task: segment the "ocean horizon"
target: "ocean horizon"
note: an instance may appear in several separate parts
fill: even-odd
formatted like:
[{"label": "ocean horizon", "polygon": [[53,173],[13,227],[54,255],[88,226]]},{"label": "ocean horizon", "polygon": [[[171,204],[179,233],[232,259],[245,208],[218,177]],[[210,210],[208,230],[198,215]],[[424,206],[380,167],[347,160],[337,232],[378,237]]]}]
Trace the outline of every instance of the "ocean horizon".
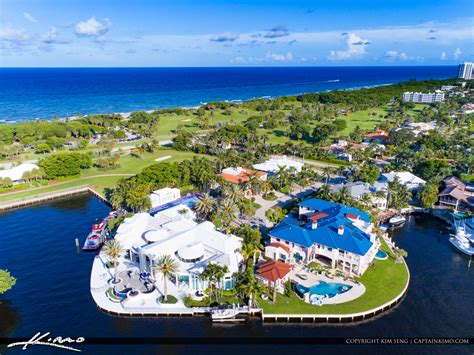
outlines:
[{"label": "ocean horizon", "polygon": [[0,122],[12,123],[21,121],[70,117],[80,113],[84,115],[119,113],[174,107],[194,107],[210,101],[226,101],[239,102],[256,98],[268,98],[312,92],[353,89],[391,84],[414,79],[418,80],[439,79],[455,77],[457,73],[457,66],[337,66],[333,67],[166,67],[62,68],[0,68]]}]

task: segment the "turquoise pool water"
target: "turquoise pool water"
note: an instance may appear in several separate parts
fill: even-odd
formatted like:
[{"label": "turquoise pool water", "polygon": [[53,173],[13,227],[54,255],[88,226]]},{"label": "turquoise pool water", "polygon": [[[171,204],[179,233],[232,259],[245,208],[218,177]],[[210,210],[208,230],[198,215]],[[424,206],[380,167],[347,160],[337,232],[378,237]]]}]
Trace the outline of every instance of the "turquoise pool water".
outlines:
[{"label": "turquoise pool water", "polygon": [[176,206],[182,204],[192,209],[197,201],[200,195],[198,194],[194,194],[186,196],[180,198],[180,199],[176,200],[161,206],[159,206],[150,211],[150,214],[153,216],[157,213],[162,211]]},{"label": "turquoise pool water", "polygon": [[380,249],[379,249],[376,254],[375,257],[377,259],[384,260],[388,258],[388,254],[382,250]]},{"label": "turquoise pool water", "polygon": [[315,294],[320,295],[328,295],[328,297],[333,297],[339,294],[349,291],[353,287],[348,285],[339,283],[328,283],[324,281],[319,281],[318,283],[309,287],[304,286],[300,284],[296,284],[296,290],[301,297],[307,292],[310,292],[311,295]]}]

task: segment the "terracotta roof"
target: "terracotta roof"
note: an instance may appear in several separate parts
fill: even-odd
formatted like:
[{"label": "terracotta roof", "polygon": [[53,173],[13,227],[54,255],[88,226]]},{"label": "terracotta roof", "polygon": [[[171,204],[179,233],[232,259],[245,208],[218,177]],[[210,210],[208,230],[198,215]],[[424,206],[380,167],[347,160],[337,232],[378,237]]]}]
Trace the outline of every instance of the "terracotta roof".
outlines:
[{"label": "terracotta roof", "polygon": [[281,243],[275,242],[268,244],[268,246],[270,246],[280,248],[284,250],[289,254],[290,252],[290,248],[285,245]]},{"label": "terracotta roof", "polygon": [[351,213],[346,213],[345,216],[350,219],[358,219],[359,217],[359,215]]},{"label": "terracotta roof", "polygon": [[291,269],[290,265],[285,263],[278,260],[272,260],[264,263],[259,266],[257,270],[257,275],[262,278],[274,282],[285,277],[289,273]]},{"label": "terracotta roof", "polygon": [[372,138],[388,138],[389,135],[388,132],[387,132],[383,130],[377,130],[373,133],[370,133],[365,135],[365,137]]},{"label": "terracotta roof", "polygon": [[318,212],[314,214],[309,217],[310,220],[315,222],[318,221],[318,220],[328,216],[328,214],[322,212]]},{"label": "terracotta roof", "polygon": [[[255,172],[255,171],[250,169],[244,168],[242,168],[240,173],[236,175],[225,173],[218,174],[226,181],[232,183],[238,184],[243,183],[249,181],[251,175],[256,173]],[[255,174],[260,177],[267,175],[267,173],[259,171]]]}]

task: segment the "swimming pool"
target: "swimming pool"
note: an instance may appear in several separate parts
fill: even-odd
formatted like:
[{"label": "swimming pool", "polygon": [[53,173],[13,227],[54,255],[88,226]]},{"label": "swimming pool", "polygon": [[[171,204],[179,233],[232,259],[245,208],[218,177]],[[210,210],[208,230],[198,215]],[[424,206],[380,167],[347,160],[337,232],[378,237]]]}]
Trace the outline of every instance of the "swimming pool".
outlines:
[{"label": "swimming pool", "polygon": [[375,258],[380,260],[384,260],[388,258],[388,254],[382,250],[380,249],[376,252]]},{"label": "swimming pool", "polygon": [[191,195],[185,196],[164,205],[159,206],[151,210],[149,213],[153,216],[157,213],[171,208],[182,204],[192,209],[200,196],[200,194],[193,194]]},{"label": "swimming pool", "polygon": [[307,287],[300,284],[296,284],[296,290],[301,297],[303,297],[305,293],[310,292],[311,295],[315,294],[318,295],[326,295],[330,298],[342,293],[349,291],[353,287],[347,284],[335,283],[328,283],[324,281],[319,281],[314,285]]}]

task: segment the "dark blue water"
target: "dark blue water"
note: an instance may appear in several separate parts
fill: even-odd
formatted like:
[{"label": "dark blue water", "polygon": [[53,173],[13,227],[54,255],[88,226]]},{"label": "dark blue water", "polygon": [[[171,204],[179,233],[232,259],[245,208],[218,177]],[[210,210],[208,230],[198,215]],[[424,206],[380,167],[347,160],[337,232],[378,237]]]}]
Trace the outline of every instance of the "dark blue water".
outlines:
[{"label": "dark blue water", "polygon": [[[76,236],[82,242],[95,218],[104,216],[109,209],[93,197],[82,196],[33,208],[14,211],[0,216],[0,267],[9,269],[18,280],[14,288],[0,298],[0,337],[30,337],[38,331],[73,337],[177,337],[258,337],[368,337],[372,336],[395,337],[407,337],[474,336],[473,298],[474,290],[474,266],[468,270],[468,261],[456,252],[448,242],[448,232],[442,223],[427,217],[412,217],[405,227],[395,233],[400,246],[407,250],[412,279],[407,297],[399,306],[380,318],[353,326],[302,324],[262,324],[257,318],[244,325],[213,325],[208,318],[121,318],[107,315],[97,309],[89,293],[89,280],[93,254],[77,253],[74,243]],[[154,352],[167,353],[216,353],[242,351],[249,353],[314,353],[317,349],[325,351],[378,352],[381,348],[362,348],[307,345],[246,345],[244,341],[238,345],[214,345],[186,346],[182,345],[121,347],[109,345],[97,347],[81,346],[85,353],[123,353],[127,350],[136,353]],[[385,349],[390,353],[420,352],[445,354],[450,353],[471,353],[473,348],[437,346],[409,348],[392,346]],[[51,349],[31,348],[31,353],[52,353]],[[10,349],[7,353],[22,354],[20,349]]]},{"label": "dark blue water", "polygon": [[35,69],[6,68],[0,69],[0,119],[9,120],[20,120],[40,118],[50,119],[55,115],[62,117],[75,115],[76,113],[87,114],[125,112],[154,109],[162,107],[193,106],[213,100],[245,100],[257,97],[291,95],[300,93],[371,86],[399,82],[411,79],[429,79],[453,77],[458,73],[455,66],[418,66],[416,67],[313,67],[225,68],[73,68]]}]

